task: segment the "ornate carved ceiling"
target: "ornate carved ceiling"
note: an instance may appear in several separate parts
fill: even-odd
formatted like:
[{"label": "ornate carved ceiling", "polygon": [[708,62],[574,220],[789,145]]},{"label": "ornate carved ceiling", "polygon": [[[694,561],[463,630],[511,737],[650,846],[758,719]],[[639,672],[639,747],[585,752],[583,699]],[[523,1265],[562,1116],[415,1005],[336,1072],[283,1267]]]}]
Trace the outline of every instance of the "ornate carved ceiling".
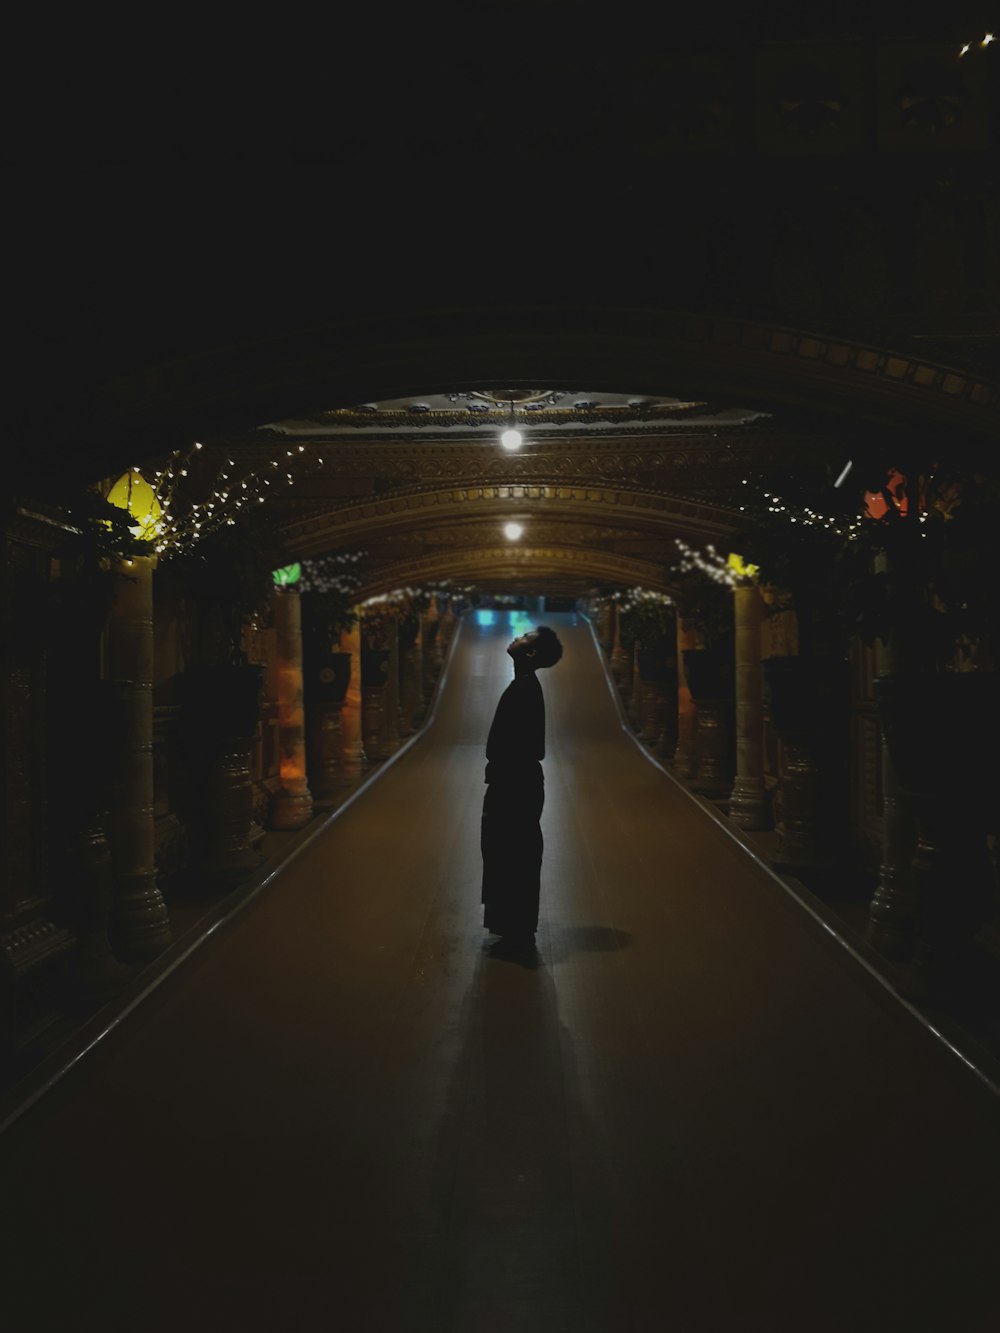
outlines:
[{"label": "ornate carved ceiling", "polygon": [[[244,438],[207,441],[208,461],[238,453],[243,467],[263,468],[277,447],[291,446],[306,463],[302,479],[270,503],[290,555],[307,558],[333,551],[363,551],[367,594],[425,579],[447,579],[498,591],[584,592],[600,584],[623,583],[665,588],[677,557],[676,538],[697,545],[724,543],[738,520],[748,480],[781,489],[793,478],[820,491],[845,462],[843,431],[810,423],[790,410],[770,412],[736,403],[616,392],[502,388],[426,394],[341,408],[271,424]],[[512,402],[525,441],[515,453],[500,447],[499,434],[509,422]],[[505,525],[515,521],[523,531],[516,542],[504,538]]]}]

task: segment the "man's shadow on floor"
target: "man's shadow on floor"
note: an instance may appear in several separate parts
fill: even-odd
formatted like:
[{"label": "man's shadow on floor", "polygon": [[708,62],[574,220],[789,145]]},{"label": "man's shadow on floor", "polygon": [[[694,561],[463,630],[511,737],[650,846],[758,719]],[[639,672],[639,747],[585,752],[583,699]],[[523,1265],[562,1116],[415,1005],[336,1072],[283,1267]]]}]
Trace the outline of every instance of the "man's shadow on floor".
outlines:
[{"label": "man's shadow on floor", "polygon": [[535,946],[511,945],[501,938],[494,940],[484,947],[489,959],[513,964],[533,970],[552,964],[558,965],[581,953],[605,953],[616,952],[631,946],[632,934],[612,927],[602,926],[553,926],[541,929]]}]

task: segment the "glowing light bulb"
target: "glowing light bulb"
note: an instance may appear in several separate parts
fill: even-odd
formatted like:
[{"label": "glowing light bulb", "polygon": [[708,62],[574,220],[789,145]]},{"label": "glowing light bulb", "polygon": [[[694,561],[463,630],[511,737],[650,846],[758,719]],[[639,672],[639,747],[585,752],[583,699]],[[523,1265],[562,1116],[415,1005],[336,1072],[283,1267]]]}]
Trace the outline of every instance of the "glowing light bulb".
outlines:
[{"label": "glowing light bulb", "polygon": [[506,430],[502,433],[500,441],[502,446],[509,451],[515,451],[521,447],[523,442],[523,438],[521,432],[515,429],[511,428]]},{"label": "glowing light bulb", "polygon": [[504,533],[507,539],[511,541],[516,541],[523,535],[523,526],[516,522],[508,522],[504,528]]}]

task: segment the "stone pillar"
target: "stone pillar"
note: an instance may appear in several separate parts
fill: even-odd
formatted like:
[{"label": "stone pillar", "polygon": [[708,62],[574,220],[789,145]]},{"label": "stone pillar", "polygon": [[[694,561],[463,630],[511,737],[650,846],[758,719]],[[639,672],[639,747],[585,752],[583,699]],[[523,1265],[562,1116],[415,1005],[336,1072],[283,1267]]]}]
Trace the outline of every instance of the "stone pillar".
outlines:
[{"label": "stone pillar", "polygon": [[401,636],[399,646],[399,729],[401,737],[411,735],[417,728],[423,716],[422,657],[422,642],[418,626],[416,631],[409,625],[405,636]]},{"label": "stone pillar", "polygon": [[368,760],[381,761],[393,754],[396,747],[393,743],[393,723],[396,706],[396,696],[393,681],[395,670],[393,663],[395,636],[391,634],[389,622],[374,625],[370,622],[362,625],[362,729],[364,750]]},{"label": "stone pillar", "polygon": [[643,683],[645,718],[642,735],[645,742],[654,753],[666,759],[668,752],[672,753],[675,742],[675,731],[673,715],[677,693],[672,683],[657,680]]},{"label": "stone pillar", "polygon": [[[883,956],[894,961],[907,962],[913,958],[918,925],[919,909],[916,887],[910,869],[914,845],[914,821],[900,787],[897,773],[883,734],[880,744],[880,758],[883,804],[881,851],[877,885],[869,909],[868,935],[872,944]],[[875,641],[875,673],[878,677],[896,674],[901,666],[895,638],[888,643]],[[887,557],[881,553],[876,558],[876,571],[886,573]]]},{"label": "stone pillar", "polygon": [[159,955],[172,941],[167,910],[156,880],[153,796],[153,613],[152,580],[156,556],[139,556],[121,562],[116,571],[116,597],[109,614],[106,647],[107,678],[119,685],[121,713],[115,736],[107,738],[116,751],[108,829],[114,876],[114,901],[111,923],[112,944],[117,956],[128,962],[148,961]]},{"label": "stone pillar", "polygon": [[425,704],[429,702],[435,688],[441,665],[440,645],[438,641],[439,618],[436,597],[432,596],[428,606],[421,617],[420,635],[422,646],[422,691]]},{"label": "stone pillar", "polygon": [[597,622],[597,636],[599,642],[606,655],[611,653],[614,643],[617,604],[611,598],[600,601]]},{"label": "stone pillar", "polygon": [[[51,555],[66,534],[65,528],[13,504],[0,511],[4,558],[0,571],[0,669],[5,709],[0,767],[0,1061],[57,1016],[77,944],[64,923],[74,919],[77,894],[88,898],[88,883],[76,871],[71,849],[65,845],[78,827],[74,797],[83,796],[81,817],[104,802],[104,783],[95,783],[83,756],[101,758],[97,743],[82,751],[74,724],[81,719],[80,699],[87,699],[86,684],[97,671],[97,626],[89,634],[96,651],[85,664],[81,650],[87,640],[72,616],[55,620]],[[58,652],[46,654],[46,644],[54,628]],[[87,599],[70,597],[67,605],[76,613]],[[38,614],[43,606],[49,611],[44,620]],[[63,898],[61,911],[55,899],[57,893]]]},{"label": "stone pillar", "polygon": [[318,701],[312,705],[308,725],[310,745],[308,755],[309,762],[308,779],[315,806],[328,804],[335,798],[343,784],[340,771],[342,749],[341,726],[343,703],[328,701]]},{"label": "stone pillar", "polygon": [[625,649],[621,640],[620,611],[620,605],[616,602],[614,606],[612,646],[610,652],[610,664],[612,675],[621,690],[626,693],[631,683],[631,656]]},{"label": "stone pillar", "polygon": [[301,601],[297,587],[287,586],[274,589],[273,600],[276,636],[278,687],[279,763],[281,785],[275,797],[272,812],[272,826],[280,831],[302,828],[313,816],[313,803],[306,776],[305,722],[302,663]]},{"label": "stone pillar", "polygon": [[847,726],[846,699],[848,685],[846,663],[829,656],[803,656],[765,658],[762,668],[769,696],[769,713],[781,744],[780,775],[775,799],[777,844],[771,864],[810,877],[810,887],[816,887],[819,878],[829,881],[836,854],[842,842],[834,812],[833,774],[837,771],[834,754]]},{"label": "stone pillar", "polygon": [[733,777],[730,758],[731,732],[729,728],[730,701],[722,699],[699,699],[697,705],[695,770],[692,782],[693,790],[714,800],[721,800],[727,797],[731,789]]},{"label": "stone pillar", "polygon": [[456,619],[451,598],[446,598],[443,610],[440,613],[438,634],[437,636],[440,647],[442,666],[456,625]]},{"label": "stone pillar", "polygon": [[362,709],[360,608],[355,608],[358,618],[351,630],[342,632],[340,636],[340,651],[351,654],[350,677],[340,717],[340,759],[339,769],[343,785],[350,785],[359,780],[364,768],[366,758],[362,742]]},{"label": "stone pillar", "polygon": [[680,615],[677,620],[677,671],[678,675],[677,706],[678,718],[677,741],[673,756],[673,765],[678,776],[689,781],[694,775],[695,748],[698,720],[697,706],[688,687],[684,667],[684,650],[697,647],[697,636],[695,631],[686,627]]},{"label": "stone pillar", "polygon": [[389,654],[389,670],[384,715],[384,720],[386,731],[386,743],[390,755],[399,749],[401,743],[399,722],[400,704],[400,675],[399,620],[394,615],[390,620],[388,632]]},{"label": "stone pillar", "polygon": [[760,630],[762,603],[757,586],[751,585],[734,587],[736,726],[736,776],[729,802],[729,815],[739,827],[749,830],[760,830],[769,826],[763,774],[763,734],[762,679],[760,660]]},{"label": "stone pillar", "polygon": [[245,877],[260,866],[262,859],[260,848],[263,830],[255,819],[251,753],[254,743],[254,737],[239,734],[230,727],[225,735],[209,736],[213,751],[210,761],[209,786],[211,819],[207,868],[213,875],[224,881],[235,882]]},{"label": "stone pillar", "polygon": [[641,730],[643,719],[644,683],[641,678],[639,669],[638,654],[639,645],[637,640],[633,645],[630,675],[630,686],[626,706],[626,711],[633,728],[638,734]]}]

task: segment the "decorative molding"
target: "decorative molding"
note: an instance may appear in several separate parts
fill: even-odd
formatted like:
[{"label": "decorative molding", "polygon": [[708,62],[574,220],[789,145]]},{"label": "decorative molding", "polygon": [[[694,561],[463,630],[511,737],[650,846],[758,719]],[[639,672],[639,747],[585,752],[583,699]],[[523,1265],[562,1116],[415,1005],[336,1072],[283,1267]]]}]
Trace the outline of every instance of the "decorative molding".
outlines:
[{"label": "decorative molding", "polygon": [[498,484],[482,483],[439,490],[412,490],[343,506],[290,523],[280,529],[284,543],[299,556],[313,556],[334,548],[360,544],[377,536],[406,531],[417,524],[451,522],[458,518],[511,517],[510,501],[527,507],[544,504],[547,521],[578,514],[600,524],[621,522],[662,535],[694,534],[709,540],[721,538],[736,525],[737,511],[708,506],[662,493],[599,486]]},{"label": "decorative molding", "polygon": [[457,561],[453,551],[443,551],[411,560],[388,562],[373,571],[358,591],[359,601],[397,588],[447,580],[458,586],[469,584],[515,590],[520,586],[543,584],[555,589],[564,583],[567,588],[579,588],[582,580],[589,583],[647,587],[665,590],[663,566],[659,563],[601,550],[583,550],[572,547],[523,545],[519,543],[464,549]]},{"label": "decorative molding", "polygon": [[498,384],[514,382],[534,365],[533,381],[590,382],[600,373],[608,390],[658,381],[689,385],[693,396],[748,395],[763,403],[796,402],[815,408],[833,404],[856,419],[904,423],[930,415],[957,428],[994,434],[1000,409],[1000,386],[976,375],[853,338],[772,324],[747,316],[719,316],[656,308],[528,307],[516,311],[454,309],[408,312],[395,318],[359,316],[328,327],[181,359],[117,379],[109,389],[107,430],[170,414],[178,430],[185,418],[217,421],[256,414],[261,422],[290,418],[321,393],[332,407],[425,391],[428,383],[446,377],[456,391],[475,377],[482,388],[482,365],[492,366]]},{"label": "decorative molding", "polygon": [[[363,430],[368,438],[377,439],[382,431],[393,437],[400,433],[416,432],[423,434],[436,430],[452,433],[472,432],[478,435],[493,433],[507,424],[507,414],[496,409],[481,411],[468,410],[378,411],[371,413],[344,408],[293,420],[284,431],[278,422],[270,426],[270,432],[279,439],[297,438],[302,434],[316,434],[320,439]],[[586,426],[590,430],[620,431],[624,429],[637,434],[691,430],[691,423],[664,421],[664,416],[689,416],[700,414],[706,417],[703,428],[708,431],[730,423],[711,421],[712,406],[703,402],[680,403],[674,408],[658,404],[655,409],[610,407],[570,408],[546,411],[523,407],[519,409],[518,425],[549,430]],[[297,429],[300,421],[316,427],[315,431]]]}]

